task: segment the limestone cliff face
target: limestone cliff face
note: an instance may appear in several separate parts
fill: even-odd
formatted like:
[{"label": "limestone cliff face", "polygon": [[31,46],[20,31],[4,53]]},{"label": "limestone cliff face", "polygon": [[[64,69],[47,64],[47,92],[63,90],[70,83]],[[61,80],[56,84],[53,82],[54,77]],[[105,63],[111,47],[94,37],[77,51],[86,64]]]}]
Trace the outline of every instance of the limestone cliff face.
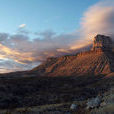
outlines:
[{"label": "limestone cliff face", "polygon": [[94,39],[93,43],[93,47],[92,50],[96,50],[100,49],[104,51],[111,51],[112,49],[112,41],[110,37],[108,36],[101,35],[97,35]]},{"label": "limestone cliff face", "polygon": [[55,58],[51,58],[49,59],[45,62],[39,66],[33,69],[31,72],[38,73],[39,75],[48,76],[67,76],[84,75],[95,75],[104,74],[108,74],[112,72],[114,72],[114,54],[111,50],[111,45],[110,47],[111,42],[111,38],[101,35],[97,35],[94,39],[93,47],[91,51],[84,52],[77,54],[73,56],[66,56]]}]

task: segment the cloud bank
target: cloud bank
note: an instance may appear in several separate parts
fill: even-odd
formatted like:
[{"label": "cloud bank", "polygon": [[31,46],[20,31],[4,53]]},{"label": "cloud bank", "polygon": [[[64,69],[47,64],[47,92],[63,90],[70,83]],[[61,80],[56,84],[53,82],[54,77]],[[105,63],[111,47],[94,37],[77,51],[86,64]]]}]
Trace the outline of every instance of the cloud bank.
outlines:
[{"label": "cloud bank", "polygon": [[54,56],[59,56],[67,54],[75,53],[77,49],[79,49],[83,47],[92,43],[92,38],[97,34],[102,34],[111,36],[114,41],[114,2],[111,0],[107,0],[109,1],[104,0],[104,1],[98,3],[90,7],[84,14],[82,19],[81,20],[81,24],[79,29],[74,32],[66,34],[62,34],[58,35],[54,32],[50,30],[49,30],[39,33],[38,32],[34,33],[35,38],[32,41],[29,34],[33,33],[23,28],[27,25],[23,24],[18,27],[22,29],[18,30],[16,34],[0,33],[0,72],[6,72],[24,70],[30,69],[39,64],[47,58],[50,57]]}]

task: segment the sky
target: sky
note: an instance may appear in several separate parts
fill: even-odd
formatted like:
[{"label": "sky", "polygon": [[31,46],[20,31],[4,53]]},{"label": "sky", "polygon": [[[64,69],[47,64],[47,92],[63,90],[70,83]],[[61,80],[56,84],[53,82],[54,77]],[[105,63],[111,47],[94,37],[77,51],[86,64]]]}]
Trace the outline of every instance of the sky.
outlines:
[{"label": "sky", "polygon": [[84,11],[90,6],[97,2],[99,0],[0,0],[0,32],[7,32],[12,34],[13,33],[18,29],[19,25],[24,24],[26,24],[26,28],[32,31],[33,32],[39,32],[47,30],[52,30],[58,34],[63,33],[71,32],[80,27],[80,19],[82,16]]},{"label": "sky", "polygon": [[102,34],[111,36],[113,40],[114,38],[114,0],[0,0],[0,73],[10,72],[15,71],[29,70],[40,64],[44,61],[49,57],[56,57],[61,56],[67,54],[71,54],[75,52],[75,50],[79,49],[83,47],[91,45],[93,37],[97,34]]}]

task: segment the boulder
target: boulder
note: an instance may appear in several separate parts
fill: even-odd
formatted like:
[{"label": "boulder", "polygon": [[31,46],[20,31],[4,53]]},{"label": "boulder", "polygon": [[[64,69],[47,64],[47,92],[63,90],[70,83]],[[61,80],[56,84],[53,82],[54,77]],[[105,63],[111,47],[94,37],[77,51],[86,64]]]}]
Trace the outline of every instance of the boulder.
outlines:
[{"label": "boulder", "polygon": [[95,97],[97,98],[93,98],[87,102],[87,109],[92,109],[100,106],[102,99],[102,97],[100,96]]},{"label": "boulder", "polygon": [[73,103],[72,105],[71,103],[70,109],[72,110],[76,110],[78,107],[78,105]]}]

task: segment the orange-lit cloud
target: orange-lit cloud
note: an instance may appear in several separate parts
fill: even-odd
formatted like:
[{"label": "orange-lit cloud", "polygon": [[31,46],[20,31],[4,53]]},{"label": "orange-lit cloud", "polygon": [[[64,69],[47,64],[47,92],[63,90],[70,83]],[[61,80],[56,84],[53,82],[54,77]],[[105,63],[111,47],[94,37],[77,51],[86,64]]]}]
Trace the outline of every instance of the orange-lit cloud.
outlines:
[{"label": "orange-lit cloud", "polygon": [[1,44],[0,45],[0,50],[1,48],[0,53],[1,53],[0,56],[1,59],[7,59],[5,58],[9,59],[13,59],[13,60],[22,64],[25,64],[24,60],[25,61],[33,61],[34,58],[30,56],[33,54],[29,52],[27,53],[20,52],[13,49],[11,49]]}]

